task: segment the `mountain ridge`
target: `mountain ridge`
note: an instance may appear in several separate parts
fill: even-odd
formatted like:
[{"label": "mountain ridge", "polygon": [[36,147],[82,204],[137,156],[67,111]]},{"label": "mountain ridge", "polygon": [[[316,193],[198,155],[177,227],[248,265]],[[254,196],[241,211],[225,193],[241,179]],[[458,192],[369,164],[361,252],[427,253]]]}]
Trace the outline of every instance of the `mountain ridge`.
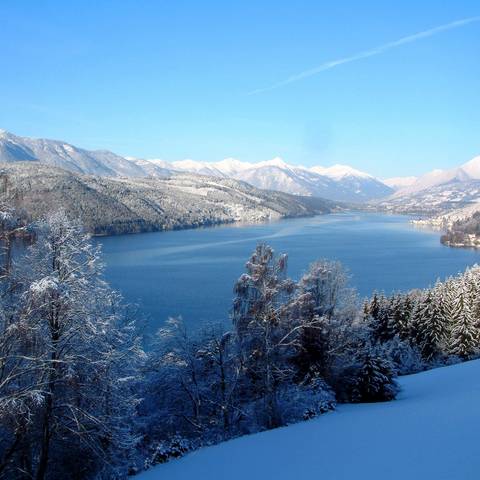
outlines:
[{"label": "mountain ridge", "polygon": [[230,179],[219,179],[185,173],[167,177],[103,177],[79,174],[57,167],[26,161],[3,165],[0,169],[0,184],[5,187],[1,195],[3,201],[14,206],[27,221],[35,221],[60,208],[66,211],[73,218],[79,218],[88,232],[97,235],[106,235],[191,228],[237,222],[255,222],[328,213],[338,207],[332,202],[317,198],[295,196],[280,192],[263,191],[243,182]]},{"label": "mountain ridge", "polygon": [[189,159],[171,162],[158,159],[148,160],[131,157],[123,157],[107,150],[87,150],[59,140],[39,139],[18,136],[1,129],[0,134],[0,161],[7,163],[22,161],[38,162],[62,168],[76,173],[112,177],[128,177],[133,178],[170,176],[180,172],[187,172],[221,178],[231,178],[236,180],[245,181],[258,188],[281,191],[289,194],[328,198],[333,200],[360,203],[377,198],[382,198],[392,193],[392,189],[373,176],[345,165],[336,165],[329,167],[316,166],[310,168],[288,164],[279,157],[256,163],[245,162],[232,158],[227,158],[218,162],[201,162]]},{"label": "mountain ridge", "polygon": [[288,164],[280,156],[272,159],[255,163],[251,162],[243,162],[234,158],[230,158],[217,162],[205,162],[190,160],[184,160],[170,163],[174,169],[221,177],[232,178],[245,181],[259,188],[281,191],[297,195],[311,195],[341,201],[362,203],[377,198],[384,198],[395,191],[370,174],[363,172],[346,165],[334,165],[330,167],[315,166],[307,167]]}]

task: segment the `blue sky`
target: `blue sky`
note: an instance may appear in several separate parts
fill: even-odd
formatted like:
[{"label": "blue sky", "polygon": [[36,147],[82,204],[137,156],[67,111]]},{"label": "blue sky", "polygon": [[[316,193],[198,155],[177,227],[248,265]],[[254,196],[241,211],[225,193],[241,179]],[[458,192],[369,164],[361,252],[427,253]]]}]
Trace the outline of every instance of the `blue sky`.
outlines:
[{"label": "blue sky", "polygon": [[2,66],[0,77],[0,127],[21,135],[62,139],[85,148],[106,148],[124,155],[175,160],[186,158],[214,161],[230,156],[249,161],[258,161],[280,156],[290,163],[307,165],[345,163],[382,177],[423,173],[433,168],[449,168],[480,154],[480,20],[361,58],[275,88],[270,87],[327,62],[336,61],[454,21],[480,16],[479,1],[335,1],[158,1],[72,1],[2,0],[0,4],[0,38]]}]

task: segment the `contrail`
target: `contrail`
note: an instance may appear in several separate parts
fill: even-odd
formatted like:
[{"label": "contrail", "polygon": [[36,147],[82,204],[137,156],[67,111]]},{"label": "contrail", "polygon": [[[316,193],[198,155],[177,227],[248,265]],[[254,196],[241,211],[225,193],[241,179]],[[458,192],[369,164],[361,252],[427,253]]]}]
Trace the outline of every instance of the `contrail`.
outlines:
[{"label": "contrail", "polygon": [[480,16],[476,16],[455,21],[423,31],[418,33],[403,37],[399,39],[371,49],[363,51],[353,55],[324,63],[318,66],[291,76],[286,79],[269,86],[251,91],[246,95],[253,95],[276,89],[289,84],[334,68],[341,65],[381,54],[387,51],[406,44],[412,43],[425,38],[433,36],[442,32],[462,27],[463,26],[480,21]]}]

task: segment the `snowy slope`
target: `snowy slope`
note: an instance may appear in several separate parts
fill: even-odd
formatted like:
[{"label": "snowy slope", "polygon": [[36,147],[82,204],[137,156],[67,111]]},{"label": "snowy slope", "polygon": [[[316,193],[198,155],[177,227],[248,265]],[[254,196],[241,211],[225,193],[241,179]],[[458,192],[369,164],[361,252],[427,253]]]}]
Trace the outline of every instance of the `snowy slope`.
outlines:
[{"label": "snowy slope", "polygon": [[189,159],[185,159],[187,160],[178,161],[171,163],[172,167],[177,170],[200,174],[203,175],[221,177],[226,177],[223,173],[212,164],[201,162],[196,161]]},{"label": "snowy slope", "polygon": [[408,196],[433,187],[453,182],[467,182],[473,180],[480,180],[480,156],[477,156],[460,166],[452,169],[444,170],[436,169],[421,176],[412,183],[410,183],[401,188],[396,192],[395,196]]},{"label": "snowy slope", "polygon": [[480,201],[480,180],[470,180],[462,182],[456,181],[438,185],[415,192],[402,195],[394,195],[389,198],[380,201],[375,204],[377,208],[398,213],[412,213],[425,215],[434,215],[443,214],[450,211],[462,208]]},{"label": "snowy slope", "polygon": [[347,165],[336,164],[330,167],[315,166],[310,168],[309,170],[324,176],[335,179],[341,179],[347,177],[368,178],[372,179],[374,177],[366,173],[353,168]]},{"label": "snowy slope", "polygon": [[409,176],[407,177],[394,177],[383,180],[383,184],[384,183],[395,190],[398,190],[412,185],[416,182],[418,178],[414,176]]},{"label": "snowy slope", "polygon": [[461,167],[449,170],[445,170],[436,169],[418,178],[414,183],[399,190],[395,194],[396,197],[406,196],[420,192],[433,187],[443,185],[452,182],[464,182],[471,179],[467,173],[466,173]]},{"label": "snowy slope", "polygon": [[26,161],[37,162],[71,171],[77,173],[113,177],[117,176],[142,177],[148,175],[141,166],[134,162],[106,150],[89,151],[61,141],[45,139],[38,139],[16,136],[4,130],[0,130],[0,162],[13,163],[20,161]]},{"label": "snowy slope", "polygon": [[287,480],[319,479],[324,480],[476,480],[480,477],[480,459],[478,441],[478,426],[480,422],[480,360],[400,378],[402,390],[398,400],[389,403],[340,406],[337,411],[315,420],[242,438],[192,453],[184,458],[157,467],[138,476],[139,480],[173,479],[178,480],[264,480],[268,479]]}]

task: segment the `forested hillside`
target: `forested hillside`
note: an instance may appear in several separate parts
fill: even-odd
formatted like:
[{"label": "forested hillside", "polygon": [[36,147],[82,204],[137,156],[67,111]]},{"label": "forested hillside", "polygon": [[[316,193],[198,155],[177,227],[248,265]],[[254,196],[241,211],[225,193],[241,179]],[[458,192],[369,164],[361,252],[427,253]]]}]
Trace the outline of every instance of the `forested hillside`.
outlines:
[{"label": "forested hillside", "polygon": [[278,192],[260,190],[242,182],[228,179],[220,179],[188,174],[181,174],[163,178],[112,178],[87,176],[32,162],[3,164],[0,170],[3,195],[8,199],[30,220],[35,220],[54,210],[64,209],[71,218],[80,218],[87,231],[98,235],[143,232],[212,225],[237,221],[252,222],[330,212],[336,206],[331,202],[320,199],[304,198]]},{"label": "forested hillside", "polygon": [[480,247],[480,212],[476,211],[469,217],[455,221],[451,224],[444,235],[442,235],[441,240],[445,245],[456,247]]}]

